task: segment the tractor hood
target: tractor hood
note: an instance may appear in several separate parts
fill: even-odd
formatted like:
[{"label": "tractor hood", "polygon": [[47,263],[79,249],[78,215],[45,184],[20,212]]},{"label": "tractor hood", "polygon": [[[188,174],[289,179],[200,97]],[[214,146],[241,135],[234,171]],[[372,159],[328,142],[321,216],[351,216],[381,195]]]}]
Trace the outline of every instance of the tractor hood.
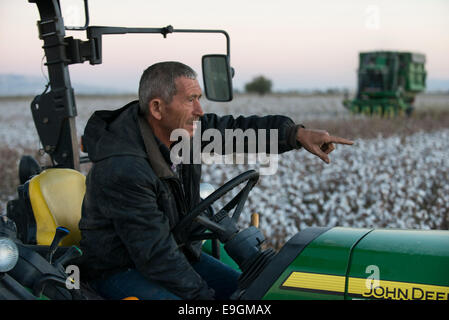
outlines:
[{"label": "tractor hood", "polygon": [[243,299],[354,299],[432,300],[449,300],[449,230],[362,229],[337,227],[331,228],[315,228],[304,229],[287,242],[278,254],[244,293]]}]

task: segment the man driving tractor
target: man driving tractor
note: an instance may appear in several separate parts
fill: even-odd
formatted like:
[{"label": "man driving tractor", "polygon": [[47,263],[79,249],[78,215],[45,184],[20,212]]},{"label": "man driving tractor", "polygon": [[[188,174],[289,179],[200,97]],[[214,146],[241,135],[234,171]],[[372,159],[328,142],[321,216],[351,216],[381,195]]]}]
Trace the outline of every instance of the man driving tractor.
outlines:
[{"label": "man driving tractor", "polygon": [[[93,164],[86,181],[86,189],[79,226],[82,237],[80,244],[83,254],[81,266],[83,277],[106,299],[121,299],[132,295],[140,299],[228,299],[237,288],[237,281],[240,273],[201,251],[202,241],[179,244],[172,231],[181,218],[200,202],[199,186],[201,175],[201,164],[183,163],[175,165],[170,152],[176,142],[170,139],[172,132],[177,129],[183,129],[192,138],[198,121],[202,130],[215,129],[224,135],[226,129],[278,130],[278,153],[303,148],[329,163],[329,153],[335,149],[335,144],[354,144],[350,140],[333,136],[322,130],[307,129],[284,116],[279,115],[236,117],[204,113],[200,103],[202,93],[195,70],[179,62],[163,62],[152,65],[144,71],[139,84],[139,100],[113,111],[96,111],[89,120],[84,132],[83,143]],[[186,233],[205,228],[194,222]]]}]

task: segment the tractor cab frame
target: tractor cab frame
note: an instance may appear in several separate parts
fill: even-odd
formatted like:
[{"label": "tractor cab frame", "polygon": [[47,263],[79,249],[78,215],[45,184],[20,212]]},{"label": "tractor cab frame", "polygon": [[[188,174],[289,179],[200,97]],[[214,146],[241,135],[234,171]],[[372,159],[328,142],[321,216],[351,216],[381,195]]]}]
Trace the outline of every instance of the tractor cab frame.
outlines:
[{"label": "tractor cab frame", "polygon": [[[230,38],[227,32],[223,30],[203,29],[176,29],[171,26],[156,28],[136,28],[105,26],[89,26],[88,0],[84,0],[85,24],[81,27],[70,27],[64,25],[60,1],[56,0],[28,0],[37,5],[41,20],[37,22],[39,37],[44,43],[43,47],[46,59],[45,65],[48,70],[49,82],[44,92],[34,98],[31,104],[31,109],[35,125],[45,153],[49,155],[54,167],[67,168],[78,170],[81,162],[90,161],[86,157],[80,158],[79,145],[76,131],[75,120],[77,113],[74,89],[71,84],[68,65],[88,62],[92,65],[102,64],[102,36],[133,33],[159,34],[166,38],[169,34],[180,33],[215,33],[224,35],[226,40],[226,54],[214,54],[202,56],[202,65],[205,94],[209,100],[223,102],[232,100],[232,79],[234,72],[230,65]],[[87,41],[65,36],[65,30],[86,31]]]}]

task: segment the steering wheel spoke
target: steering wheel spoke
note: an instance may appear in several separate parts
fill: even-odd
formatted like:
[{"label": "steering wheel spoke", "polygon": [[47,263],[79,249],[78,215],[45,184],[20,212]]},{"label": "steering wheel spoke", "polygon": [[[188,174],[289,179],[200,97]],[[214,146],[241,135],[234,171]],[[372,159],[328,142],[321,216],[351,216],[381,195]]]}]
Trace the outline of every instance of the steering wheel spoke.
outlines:
[{"label": "steering wheel spoke", "polygon": [[216,222],[207,217],[203,215],[200,215],[195,218],[196,221],[204,226],[210,230],[216,233],[225,233],[226,231],[226,229]]}]

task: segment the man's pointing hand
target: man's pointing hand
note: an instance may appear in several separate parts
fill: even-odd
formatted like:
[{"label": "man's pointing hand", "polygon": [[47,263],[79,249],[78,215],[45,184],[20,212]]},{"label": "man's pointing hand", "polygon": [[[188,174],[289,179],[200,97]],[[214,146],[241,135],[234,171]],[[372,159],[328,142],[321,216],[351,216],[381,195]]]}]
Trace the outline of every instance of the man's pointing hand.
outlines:
[{"label": "man's pointing hand", "polygon": [[340,144],[351,145],[355,142],[339,137],[329,135],[329,133],[323,130],[307,129],[300,127],[297,132],[296,138],[306,150],[319,157],[325,162],[329,164],[330,160],[328,154],[336,149],[334,144]]}]

